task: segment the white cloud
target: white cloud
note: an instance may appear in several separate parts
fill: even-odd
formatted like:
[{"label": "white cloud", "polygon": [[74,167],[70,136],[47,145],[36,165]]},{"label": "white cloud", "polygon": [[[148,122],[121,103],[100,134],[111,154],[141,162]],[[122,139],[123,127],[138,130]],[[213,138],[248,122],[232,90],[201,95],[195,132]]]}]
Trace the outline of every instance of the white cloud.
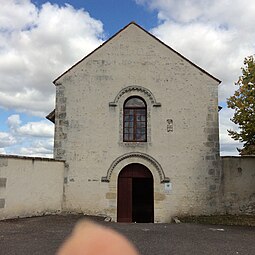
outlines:
[{"label": "white cloud", "polygon": [[17,131],[19,135],[29,136],[38,137],[53,137],[54,133],[54,125],[48,121],[42,121],[38,122],[30,122],[20,127],[19,127]]},{"label": "white cloud", "polygon": [[178,1],[170,0],[136,0],[137,3],[147,5],[151,8],[157,10],[160,23],[157,27],[153,28],[151,32],[185,56],[218,78],[223,81],[219,91],[220,101],[223,101],[232,94],[235,89],[233,84],[238,78],[241,73],[240,68],[243,63],[244,57],[254,54],[255,48],[255,32],[254,28],[255,18],[255,2],[251,0],[235,0],[231,1],[211,0],[182,0]]},{"label": "white cloud", "polygon": [[[231,1],[213,0],[181,0],[177,1],[173,0],[136,0],[136,3],[144,5],[158,12],[159,25],[153,28],[151,32],[170,46],[201,67],[222,81],[222,83],[219,87],[219,98],[220,104],[224,104],[227,98],[233,94],[236,89],[234,85],[241,73],[240,69],[246,56],[251,55],[255,53],[255,32],[254,28],[255,20],[255,1],[249,0],[235,0]],[[221,139],[221,150],[223,154],[228,153],[234,153],[230,148],[234,149],[237,155],[236,147],[242,147],[240,144],[229,137],[226,130],[231,128],[233,125],[229,119],[233,116],[233,112],[227,114],[223,113],[224,108],[221,113],[221,123],[220,127]]]},{"label": "white cloud", "polygon": [[21,123],[20,116],[18,114],[14,114],[10,116],[7,119],[7,123],[10,129],[13,133],[16,132]]},{"label": "white cloud", "polygon": [[[72,65],[101,44],[104,36],[102,23],[92,17],[84,9],[76,10],[70,5],[59,6],[56,4],[46,3],[41,6],[37,6],[30,0],[1,0],[0,17],[0,109],[5,108],[38,116],[43,117],[47,114],[54,108],[55,94],[55,89],[52,81]],[[7,153],[24,155],[43,156],[52,156],[53,144],[54,125],[46,120],[22,124],[19,114],[13,114],[7,119],[7,123],[9,130],[0,133],[0,153]]]},{"label": "white cloud", "polygon": [[37,122],[29,122],[24,125],[20,125],[23,123],[20,119],[20,115],[16,114],[13,114],[7,118],[7,123],[11,133],[14,135],[19,136],[24,136],[43,137],[49,137],[53,138],[54,134],[54,124],[46,120],[42,120]]},{"label": "white cloud", "polygon": [[23,147],[16,151],[17,154],[20,154],[26,156],[30,156],[49,157],[53,157],[53,150],[52,152],[53,144],[53,139],[47,139],[45,140],[35,140],[27,147]]},{"label": "white cloud", "polygon": [[34,156],[53,157],[53,146],[54,138],[53,140],[54,132],[54,124],[46,120],[35,122],[29,122],[23,125],[19,114],[15,114],[8,117],[7,122],[9,130],[6,132],[0,132],[0,152],[5,154],[11,152],[11,154],[15,154],[27,156]]},{"label": "white cloud", "polygon": [[5,0],[1,2],[0,15],[0,108],[2,107],[32,114],[43,117],[54,108],[55,89],[52,83],[53,80],[68,68],[95,48],[102,42],[103,32],[103,26],[101,22],[90,17],[89,13],[84,10],[76,10],[72,6],[67,4],[61,7],[55,4],[46,3],[39,8],[33,4],[30,0]]},{"label": "white cloud", "polygon": [[3,150],[4,147],[7,147],[12,145],[16,143],[16,141],[15,136],[14,138],[11,134],[4,132],[0,132],[0,148]]},{"label": "white cloud", "polygon": [[1,6],[0,25],[1,29],[5,29],[6,31],[13,30],[19,30],[24,29],[29,26],[33,25],[35,18],[36,20],[37,12],[36,7],[32,4],[31,4],[29,0],[4,0],[2,1],[1,2]]},{"label": "white cloud", "polygon": [[4,148],[0,148],[0,154],[6,154],[6,152]]},{"label": "white cloud", "polygon": [[220,132],[221,155],[224,156],[228,155],[230,156],[235,155],[239,155],[239,153],[236,148],[242,149],[243,145],[241,142],[234,140],[228,135],[228,130],[238,131],[238,126],[236,125],[232,122],[229,119],[233,117],[234,111],[231,109],[227,108],[223,108],[220,112],[219,114]]}]

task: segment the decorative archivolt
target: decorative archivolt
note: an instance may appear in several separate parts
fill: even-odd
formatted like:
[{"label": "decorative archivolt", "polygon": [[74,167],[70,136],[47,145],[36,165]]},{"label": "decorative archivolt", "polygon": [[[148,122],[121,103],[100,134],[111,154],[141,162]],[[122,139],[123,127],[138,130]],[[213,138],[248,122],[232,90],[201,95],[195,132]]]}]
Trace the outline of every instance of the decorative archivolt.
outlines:
[{"label": "decorative archivolt", "polygon": [[157,102],[154,96],[151,91],[141,86],[140,86],[132,85],[134,86],[129,86],[124,88],[118,93],[113,102],[110,102],[109,105],[110,106],[114,107],[118,105],[119,100],[125,93],[132,92],[138,92],[143,94],[150,100],[151,104],[155,107],[160,107],[161,105],[161,103]]},{"label": "decorative archivolt", "polygon": [[117,165],[122,161],[126,159],[134,158],[134,162],[135,164],[137,158],[141,158],[147,161],[154,166],[154,167],[159,175],[161,184],[162,183],[166,183],[170,181],[170,179],[169,178],[165,176],[164,172],[160,164],[152,157],[146,154],[138,152],[132,152],[123,155],[114,160],[108,170],[106,176],[101,178],[101,181],[104,182],[110,182],[110,179],[113,172]]}]

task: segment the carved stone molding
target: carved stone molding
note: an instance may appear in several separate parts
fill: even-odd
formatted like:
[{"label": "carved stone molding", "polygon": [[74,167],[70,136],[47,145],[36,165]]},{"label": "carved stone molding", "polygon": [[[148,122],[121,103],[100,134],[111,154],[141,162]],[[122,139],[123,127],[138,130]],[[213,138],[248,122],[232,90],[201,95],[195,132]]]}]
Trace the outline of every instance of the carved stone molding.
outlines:
[{"label": "carved stone molding", "polygon": [[[122,161],[126,159],[133,158],[140,158],[144,159],[150,163],[154,166],[158,174],[159,174],[160,180],[161,183],[165,183],[170,182],[170,180],[169,178],[165,176],[164,172],[160,164],[152,157],[146,154],[139,152],[132,152],[123,155],[114,160],[108,170],[106,176],[101,178],[101,181],[104,182],[110,182],[110,179],[113,172],[117,165]],[[136,163],[135,159],[134,162],[135,163]]]},{"label": "carved stone molding", "polygon": [[160,107],[161,105],[161,103],[157,102],[154,96],[151,91],[141,86],[132,85],[134,86],[129,86],[122,89],[117,95],[114,100],[114,101],[109,103],[109,106],[114,107],[116,107],[118,104],[120,98],[126,93],[136,91],[144,94],[150,101],[153,107]]}]

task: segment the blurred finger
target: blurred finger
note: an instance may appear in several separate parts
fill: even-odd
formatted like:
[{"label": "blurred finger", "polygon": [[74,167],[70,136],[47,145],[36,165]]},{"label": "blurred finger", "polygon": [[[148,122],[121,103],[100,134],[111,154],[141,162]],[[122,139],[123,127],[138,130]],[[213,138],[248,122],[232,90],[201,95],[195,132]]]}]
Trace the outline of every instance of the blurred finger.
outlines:
[{"label": "blurred finger", "polygon": [[78,224],[73,231],[73,232],[57,253],[59,255],[138,255],[138,253],[134,246],[128,241],[125,237],[113,230],[99,225],[88,221],[83,221]]}]

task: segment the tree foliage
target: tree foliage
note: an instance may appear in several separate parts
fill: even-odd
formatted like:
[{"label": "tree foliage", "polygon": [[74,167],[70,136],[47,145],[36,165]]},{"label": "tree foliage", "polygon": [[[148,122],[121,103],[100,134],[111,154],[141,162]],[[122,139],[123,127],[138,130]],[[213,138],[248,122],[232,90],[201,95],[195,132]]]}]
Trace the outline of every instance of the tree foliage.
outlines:
[{"label": "tree foliage", "polygon": [[233,96],[227,99],[227,103],[228,107],[235,110],[233,118],[230,120],[239,125],[239,132],[237,131],[228,130],[230,136],[235,140],[238,140],[245,143],[243,149],[238,149],[241,155],[250,155],[255,154],[255,60],[254,56],[250,56],[245,58],[244,63],[244,67],[241,68],[242,74],[236,83],[238,87]]}]

